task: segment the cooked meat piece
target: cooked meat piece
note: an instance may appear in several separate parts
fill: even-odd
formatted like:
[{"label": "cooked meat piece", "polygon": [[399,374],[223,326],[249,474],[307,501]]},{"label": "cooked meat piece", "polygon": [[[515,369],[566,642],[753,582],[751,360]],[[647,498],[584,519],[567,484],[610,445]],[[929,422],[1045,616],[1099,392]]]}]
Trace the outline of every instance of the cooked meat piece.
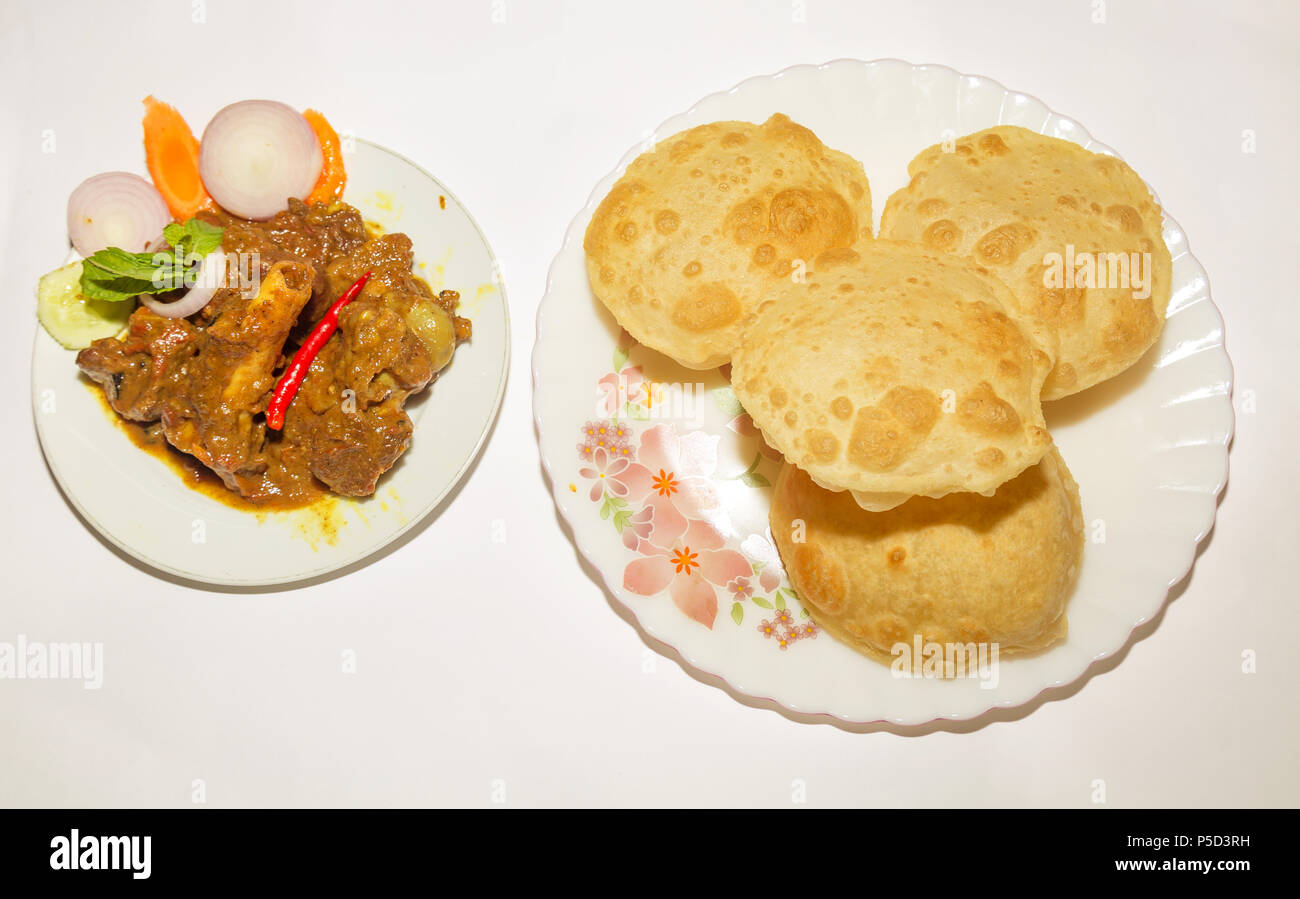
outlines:
[{"label": "cooked meat piece", "polygon": [[376,237],[351,253],[334,259],[326,269],[330,295],[339,295],[368,270],[373,274],[366,288],[379,293],[380,286],[390,291],[420,291],[420,283],[412,275],[413,250],[411,240],[404,233],[393,233]]},{"label": "cooked meat piece", "polygon": [[368,288],[341,312],[338,330],[317,356],[286,415],[284,432],[286,441],[308,447],[311,472],[335,492],[358,496],[372,494],[379,477],[390,468],[408,445],[413,427],[402,407],[408,395],[425,387],[435,374],[426,347],[400,314],[389,306],[382,284],[373,292]]},{"label": "cooked meat piece", "polygon": [[435,298],[425,283],[412,275],[412,244],[403,233],[374,238],[353,253],[334,260],[328,267],[329,292],[323,302],[327,304],[369,270],[371,277],[360,295],[341,312],[338,330],[317,357],[287,414],[284,431],[286,442],[308,447],[311,472],[335,492],[357,496],[373,494],[378,478],[394,464],[409,443],[412,426],[403,406],[408,396],[423,389],[449,361],[462,332],[468,337],[468,321],[451,315],[459,296],[452,291]]},{"label": "cooked meat piece", "polygon": [[304,430],[310,430],[310,471],[336,493],[352,496],[368,496],[374,493],[378,479],[393,466],[410,444],[413,428],[409,417],[402,407],[405,397],[404,393],[381,403],[345,413],[340,405],[319,416],[312,416]]},{"label": "cooked meat piece", "polygon": [[[375,238],[356,251],[333,261],[328,268],[329,295],[338,296],[368,270],[372,274],[366,290],[384,296],[387,305],[406,316],[416,304],[431,301],[451,316],[457,341],[462,342],[470,338],[470,320],[453,316],[461,298],[456,291],[446,290],[435,296],[425,282],[412,274],[413,251],[410,239],[403,233],[394,233]],[[320,311],[328,306],[325,302]]]},{"label": "cooked meat piece", "polygon": [[164,399],[161,417],[165,434],[171,445],[198,458],[234,489],[242,489],[245,479],[259,477],[266,469],[266,462],[261,456],[265,425],[254,417],[265,410],[266,399],[275,382],[274,371],[287,338],[310,295],[315,271],[302,262],[278,262],[262,280],[257,295],[249,300],[236,292],[226,299],[216,320],[205,330],[197,352],[187,367],[185,390],[172,392]]},{"label": "cooked meat piece", "polygon": [[[328,294],[337,297],[343,290],[330,291],[326,275],[329,261],[354,252],[371,239],[360,213],[351,205],[341,204],[308,206],[298,199],[290,199],[286,210],[266,222],[251,222],[222,213],[212,216],[213,221],[225,228],[221,243],[227,252],[257,255],[261,259],[260,275],[264,277],[275,262],[295,260],[307,263],[314,269],[313,292],[319,302]],[[309,323],[316,321],[328,306],[328,301],[322,305],[309,307],[305,317]]]},{"label": "cooked meat piece", "polygon": [[154,421],[160,418],[163,399],[169,386],[183,371],[184,367],[193,356],[201,332],[186,320],[165,318],[142,306],[132,313],[125,339],[107,338],[98,340],[79,352],[76,361],[83,372],[101,385],[111,406],[126,419],[142,422]]},{"label": "cooked meat piece", "polygon": [[[187,320],[166,319],[142,307],[132,315],[126,337],[98,341],[78,355],[78,366],[102,386],[113,408],[124,417],[144,424],[155,445],[162,438],[218,474],[225,485],[253,502],[298,505],[318,497],[325,486],[343,495],[372,495],[378,479],[393,466],[410,443],[413,427],[403,405],[409,396],[428,385],[451,359],[456,345],[470,337],[470,322],[454,315],[460,297],[452,290],[436,295],[412,271],[412,242],[402,233],[371,238],[358,211],[345,203],[307,205],[290,199],[288,209],[266,222],[245,221],[220,212],[201,215],[224,228],[223,251],[257,256],[260,287],[255,298],[244,297],[237,285],[219,289],[205,308]],[[282,432],[267,431],[263,413],[278,375],[302,340],[332,302],[365,271],[373,273],[362,293],[341,312],[337,331],[321,349],[287,411]]]}]

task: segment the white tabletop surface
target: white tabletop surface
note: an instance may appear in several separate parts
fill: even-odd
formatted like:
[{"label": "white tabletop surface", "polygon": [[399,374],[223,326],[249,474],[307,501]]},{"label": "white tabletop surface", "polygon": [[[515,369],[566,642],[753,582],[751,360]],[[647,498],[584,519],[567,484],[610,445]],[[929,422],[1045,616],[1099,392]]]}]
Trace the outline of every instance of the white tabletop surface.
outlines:
[{"label": "white tabletop surface", "polygon": [[[1298,678],[1288,635],[1299,632],[1296,446],[1299,441],[1297,172],[1300,15],[1292,3],[1078,0],[1060,3],[643,2],[283,3],[212,0],[87,4],[43,0],[0,7],[0,248],[11,325],[0,335],[0,417],[5,459],[0,640],[102,641],[105,679],[98,691],[67,681],[0,680],[0,806],[383,805],[1055,805],[1105,806],[1296,805],[1300,800]],[[1236,372],[1237,431],[1220,518],[1193,571],[1158,619],[1092,677],[1045,702],[954,726],[849,729],[797,719],[735,697],[652,649],[582,567],[556,516],[539,464],[531,415],[530,350],[547,267],[572,216],[627,149],[665,118],[746,77],[842,57],[942,63],[1035,95],[1121,152],[1154,186],[1208,271]],[[179,586],[119,557],[79,521],[44,467],[28,401],[35,279],[64,258],[66,195],[86,175],[115,168],[143,172],[138,101],[150,92],[180,106],[196,129],[226,102],[260,96],[325,110],[335,125],[402,152],[437,174],[469,206],[504,262],[515,340],[508,392],[494,433],[463,491],[413,539],[349,575],[303,589],[243,594]],[[342,673],[343,651],[356,652],[357,672]],[[1258,672],[1242,673],[1244,651],[1254,650]],[[493,542],[496,519],[505,520],[505,542]]]}]

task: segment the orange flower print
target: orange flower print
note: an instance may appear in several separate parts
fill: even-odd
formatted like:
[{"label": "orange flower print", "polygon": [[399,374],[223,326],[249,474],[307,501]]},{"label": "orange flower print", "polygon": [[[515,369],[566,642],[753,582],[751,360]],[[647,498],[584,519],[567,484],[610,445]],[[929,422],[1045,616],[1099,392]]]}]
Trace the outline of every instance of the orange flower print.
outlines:
[{"label": "orange flower print", "polygon": [[698,553],[692,553],[689,547],[685,547],[674,551],[670,559],[677,573],[682,574],[690,575],[692,567],[700,568],[700,563],[696,561],[698,557]]},{"label": "orange flower print", "polygon": [[654,476],[652,480],[653,488],[660,496],[669,496],[677,492],[679,483],[675,478],[672,472],[666,472],[661,467],[657,476]]}]

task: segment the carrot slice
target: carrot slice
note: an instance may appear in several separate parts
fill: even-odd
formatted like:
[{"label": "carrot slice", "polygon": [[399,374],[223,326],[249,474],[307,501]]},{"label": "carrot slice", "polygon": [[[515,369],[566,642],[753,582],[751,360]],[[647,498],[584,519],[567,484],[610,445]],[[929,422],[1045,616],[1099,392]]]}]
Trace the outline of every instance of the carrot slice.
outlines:
[{"label": "carrot slice", "polygon": [[202,209],[215,209],[216,205],[205,189],[199,173],[199,144],[181,114],[173,107],[149,95],[144,101],[146,111],[143,121],[146,162],[153,182],[163,197],[172,215],[179,221],[185,221]]},{"label": "carrot slice", "polygon": [[307,199],[308,204],[319,202],[328,203],[341,199],[347,179],[339,137],[333,128],[321,113],[315,110],[309,109],[303,112],[304,117],[312,127],[316,134],[321,147],[324,162],[321,173],[315,186]]}]

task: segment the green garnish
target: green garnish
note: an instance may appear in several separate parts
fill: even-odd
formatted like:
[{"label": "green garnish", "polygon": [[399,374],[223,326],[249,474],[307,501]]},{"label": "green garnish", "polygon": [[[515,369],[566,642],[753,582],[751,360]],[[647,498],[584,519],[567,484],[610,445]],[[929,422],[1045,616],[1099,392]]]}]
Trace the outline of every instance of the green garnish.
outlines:
[{"label": "green garnish", "polygon": [[201,258],[220,247],[223,229],[192,217],[183,224],[170,223],[163,230],[164,239],[183,256],[191,253],[196,254]]},{"label": "green garnish", "polygon": [[195,274],[204,257],[220,247],[223,229],[192,217],[183,224],[170,223],[163,229],[163,236],[173,249],[169,252],[147,253],[130,253],[115,247],[106,248],[85,259],[80,280],[81,292],[90,299],[114,302],[127,300],[141,294],[160,294],[183,288],[187,278]]}]

